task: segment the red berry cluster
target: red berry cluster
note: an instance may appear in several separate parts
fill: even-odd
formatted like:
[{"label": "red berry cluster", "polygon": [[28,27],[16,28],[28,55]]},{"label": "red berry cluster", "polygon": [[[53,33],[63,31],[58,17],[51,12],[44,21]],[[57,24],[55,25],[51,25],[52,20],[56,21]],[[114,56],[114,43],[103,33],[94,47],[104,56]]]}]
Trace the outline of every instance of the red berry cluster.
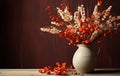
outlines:
[{"label": "red berry cluster", "polygon": [[[67,69],[72,69],[72,66],[68,66],[67,67],[66,62],[61,63],[61,64],[58,62],[56,62],[56,66],[54,67],[50,67],[52,66],[45,67],[42,69],[37,70],[39,71],[39,73],[53,74],[52,73],[55,75],[66,75],[67,73]],[[77,73],[73,73],[71,74],[75,74]]]},{"label": "red berry cluster", "polygon": [[[99,28],[97,24],[91,24],[91,25],[84,22],[83,24],[82,22],[82,26],[79,27],[76,32],[71,32],[73,29],[73,31],[77,29],[75,27],[67,28],[65,31],[65,35],[64,35],[69,42],[69,44],[77,44],[75,43],[89,44],[91,42],[90,39],[91,34],[95,31],[94,30],[98,29]],[[79,33],[76,33],[77,32]]]}]

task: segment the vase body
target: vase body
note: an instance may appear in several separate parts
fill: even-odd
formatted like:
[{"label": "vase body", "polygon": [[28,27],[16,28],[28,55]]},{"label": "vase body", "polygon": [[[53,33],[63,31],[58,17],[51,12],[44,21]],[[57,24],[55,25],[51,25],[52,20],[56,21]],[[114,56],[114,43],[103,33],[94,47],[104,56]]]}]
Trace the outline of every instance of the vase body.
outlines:
[{"label": "vase body", "polygon": [[78,48],[74,54],[73,56],[73,60],[71,61],[73,61],[73,65],[77,72],[80,73],[85,73],[92,72],[94,69],[96,65],[96,57],[92,50],[91,51],[90,47],[87,46],[89,45],[81,44],[76,45],[78,46]]}]

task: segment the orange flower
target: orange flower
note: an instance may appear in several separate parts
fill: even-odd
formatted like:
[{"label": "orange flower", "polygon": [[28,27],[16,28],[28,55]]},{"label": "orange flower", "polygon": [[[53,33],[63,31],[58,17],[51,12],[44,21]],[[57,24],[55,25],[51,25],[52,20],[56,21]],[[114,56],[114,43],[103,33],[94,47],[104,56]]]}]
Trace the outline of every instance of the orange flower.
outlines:
[{"label": "orange flower", "polygon": [[90,20],[89,16],[88,18],[87,16],[86,21],[89,22]]},{"label": "orange flower", "polygon": [[64,4],[62,3],[59,5],[64,6]]},{"label": "orange flower", "polygon": [[99,0],[97,4],[99,6],[103,5],[102,4],[102,1],[100,0]]},{"label": "orange flower", "polygon": [[64,33],[60,32],[62,33],[60,33],[57,35],[61,38],[64,38],[64,36],[65,38]]},{"label": "orange flower", "polygon": [[85,43],[86,44],[90,43],[90,40],[86,40],[84,41]]}]

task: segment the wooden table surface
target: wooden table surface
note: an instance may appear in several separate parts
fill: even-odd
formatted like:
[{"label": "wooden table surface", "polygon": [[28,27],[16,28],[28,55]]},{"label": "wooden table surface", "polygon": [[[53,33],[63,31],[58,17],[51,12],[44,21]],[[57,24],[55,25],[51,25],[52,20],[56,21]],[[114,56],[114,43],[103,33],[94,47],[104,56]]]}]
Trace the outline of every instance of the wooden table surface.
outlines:
[{"label": "wooden table surface", "polygon": [[[48,75],[46,74],[40,74],[38,71],[38,69],[0,69],[0,76],[39,76]],[[107,68],[101,69],[103,68],[99,69],[94,69],[96,70],[92,73],[80,75],[73,75],[76,76],[120,76],[120,69],[118,68],[113,68],[115,69],[111,68]],[[69,74],[66,76],[74,76],[70,74]],[[52,76],[57,76],[55,75],[49,75]]]}]

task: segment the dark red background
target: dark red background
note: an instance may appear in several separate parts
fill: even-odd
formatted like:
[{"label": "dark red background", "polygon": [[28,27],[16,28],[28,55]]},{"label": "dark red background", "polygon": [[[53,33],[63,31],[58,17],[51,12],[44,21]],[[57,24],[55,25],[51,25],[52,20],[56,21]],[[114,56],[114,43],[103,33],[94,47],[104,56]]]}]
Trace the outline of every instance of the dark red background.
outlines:
[{"label": "dark red background", "polygon": [[[66,40],[58,38],[56,35],[52,35],[48,33],[41,32],[39,28],[45,25],[49,25],[50,23],[49,17],[45,9],[47,5],[49,5],[53,6],[53,9],[61,3],[61,2],[65,4],[69,5],[72,12],[75,11],[77,6],[82,3],[84,4],[86,8],[89,12],[87,13],[91,14],[93,11],[94,6],[97,0],[0,0],[0,19],[1,17],[0,27],[0,68],[34,68],[43,67],[49,65],[54,65],[56,61],[62,62],[64,61],[68,63],[68,64],[72,64],[72,57],[77,47],[73,46],[68,46]],[[100,44],[94,43],[92,44],[92,48],[96,49],[100,48],[100,53],[98,56],[98,63],[97,67],[103,67],[103,68],[107,67],[116,68],[120,68],[120,32],[113,34],[113,38],[107,38],[102,40],[104,41]],[[110,5],[114,6],[113,7],[111,11],[112,15],[120,15],[120,0],[103,0],[103,5],[101,9],[105,9]]]}]

